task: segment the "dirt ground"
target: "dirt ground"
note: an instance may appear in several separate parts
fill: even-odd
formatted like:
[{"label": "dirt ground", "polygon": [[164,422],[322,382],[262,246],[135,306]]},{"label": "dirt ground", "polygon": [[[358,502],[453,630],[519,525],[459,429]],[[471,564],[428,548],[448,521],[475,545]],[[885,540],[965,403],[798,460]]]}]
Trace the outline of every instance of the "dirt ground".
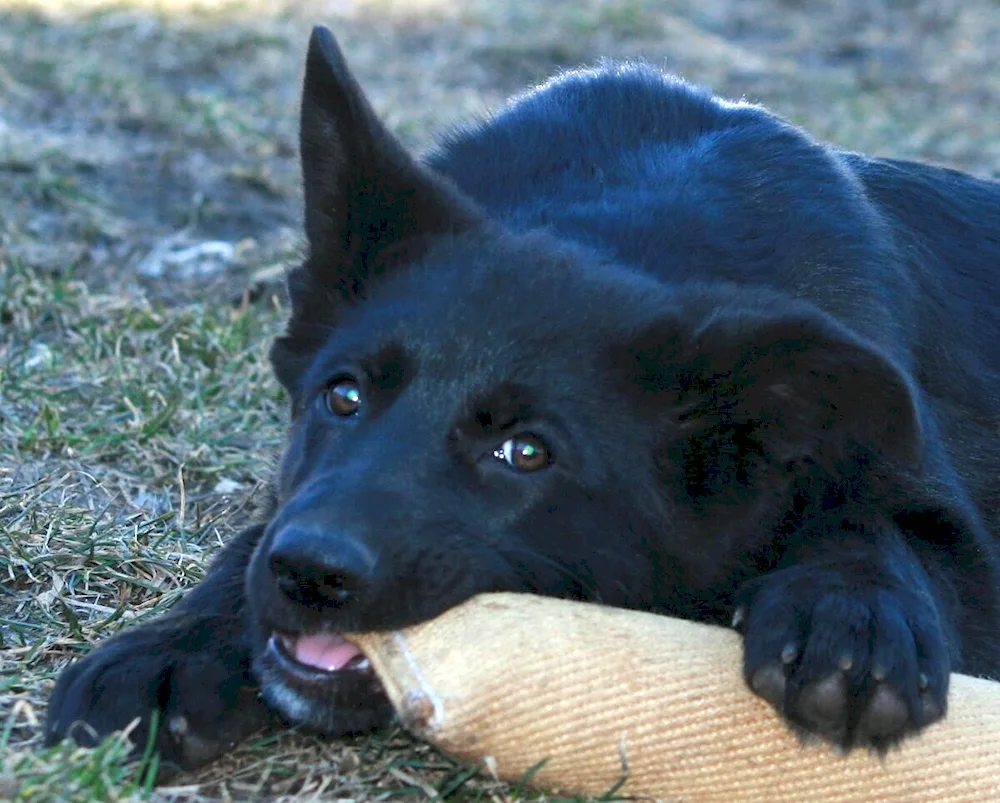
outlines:
[{"label": "dirt ground", "polygon": [[200,774],[153,793],[121,760],[121,743],[96,751],[40,751],[39,724],[56,670],[119,626],[161,610],[201,574],[206,557],[249,514],[280,437],[284,402],[266,367],[266,346],[282,319],[281,274],[300,249],[296,123],[304,48],[313,22],[330,24],[374,104],[406,142],[420,149],[443,127],[496,106],[506,96],[561,69],[609,57],[642,57],[726,95],[758,101],[822,137],[848,149],[942,163],[986,176],[1000,176],[1000,4],[995,0],[474,0],[249,0],[238,2],[171,0],[0,0],[0,797],[21,800],[367,800],[404,795],[493,800],[519,799],[521,791],[482,778],[396,733],[328,744],[296,734],[266,735]]}]

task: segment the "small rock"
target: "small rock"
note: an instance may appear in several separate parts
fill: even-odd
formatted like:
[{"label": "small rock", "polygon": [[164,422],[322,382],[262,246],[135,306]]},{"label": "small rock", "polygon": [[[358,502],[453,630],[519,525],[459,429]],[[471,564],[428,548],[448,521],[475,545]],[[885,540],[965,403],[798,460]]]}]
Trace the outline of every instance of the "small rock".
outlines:
[{"label": "small rock", "polygon": [[213,490],[215,493],[224,495],[236,492],[245,488],[243,484],[227,478],[223,478],[214,486]]}]

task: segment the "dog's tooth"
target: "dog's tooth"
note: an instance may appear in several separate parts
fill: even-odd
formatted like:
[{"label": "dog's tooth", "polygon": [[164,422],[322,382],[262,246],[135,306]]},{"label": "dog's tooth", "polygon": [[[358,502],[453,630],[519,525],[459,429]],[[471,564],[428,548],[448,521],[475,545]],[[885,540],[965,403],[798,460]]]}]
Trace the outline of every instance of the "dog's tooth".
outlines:
[{"label": "dog's tooth", "polygon": [[355,664],[355,668],[359,671],[368,671],[371,667],[370,660],[366,658],[363,658]]}]

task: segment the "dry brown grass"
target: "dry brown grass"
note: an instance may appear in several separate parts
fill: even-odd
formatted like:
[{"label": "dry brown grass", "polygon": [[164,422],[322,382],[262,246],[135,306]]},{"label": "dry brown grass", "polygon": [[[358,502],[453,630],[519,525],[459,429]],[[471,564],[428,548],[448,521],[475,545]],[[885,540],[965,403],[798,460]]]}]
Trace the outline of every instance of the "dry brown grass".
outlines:
[{"label": "dry brown grass", "polygon": [[[1000,8],[994,0],[878,0],[835,3],[781,0],[554,0],[550,2],[414,0],[255,2],[176,0],[8,0],[0,5],[0,629],[0,797],[22,800],[290,800],[375,799],[403,795],[499,800],[519,798],[521,792],[480,778],[398,733],[330,743],[295,734],[265,735],[182,785],[150,792],[140,771],[124,766],[122,741],[95,750],[39,750],[39,725],[55,673],[111,631],[164,609],[201,574],[207,555],[246,518],[281,434],[283,400],[265,365],[266,343],[281,322],[281,297],[274,279],[297,252],[296,105],[303,49],[313,21],[332,25],[376,105],[409,144],[424,145],[437,128],[495,105],[506,95],[557,70],[605,56],[644,57],[724,93],[759,100],[827,139],[852,149],[939,161],[984,174],[1000,173],[1000,75]],[[220,271],[150,260],[208,240],[233,245],[232,258]],[[232,305],[250,287],[250,304]]]}]

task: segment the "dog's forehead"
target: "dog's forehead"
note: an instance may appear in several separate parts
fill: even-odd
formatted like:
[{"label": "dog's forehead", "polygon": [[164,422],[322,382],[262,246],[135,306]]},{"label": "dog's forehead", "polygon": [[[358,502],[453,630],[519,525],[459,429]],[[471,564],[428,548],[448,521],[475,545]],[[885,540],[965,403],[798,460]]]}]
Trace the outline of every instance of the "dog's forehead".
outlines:
[{"label": "dog's forehead", "polygon": [[528,380],[540,370],[541,364],[573,362],[582,368],[586,350],[584,344],[593,340],[594,331],[583,326],[585,318],[576,314],[580,309],[572,305],[561,308],[538,297],[522,297],[515,288],[498,286],[495,290],[457,296],[445,292],[391,299],[372,298],[353,328],[352,336],[360,334],[368,339],[364,350],[379,353],[401,353],[426,376],[441,379],[474,375],[489,383],[519,379]]},{"label": "dog's forehead", "polygon": [[366,317],[368,325],[378,329],[406,333],[407,342],[434,342],[435,351],[466,350],[466,344],[473,344],[482,351],[517,344],[522,351],[541,348],[551,350],[627,326],[630,307],[647,306],[651,294],[663,295],[663,285],[585,253],[551,249],[545,237],[527,237],[498,245],[456,244],[431,252],[427,259],[373,286]]},{"label": "dog's forehead", "polygon": [[453,399],[480,397],[508,384],[540,390],[550,399],[563,395],[574,398],[603,381],[607,349],[620,343],[665,295],[663,285],[587,253],[552,248],[545,237],[526,236],[501,239],[454,241],[434,248],[420,261],[376,277],[365,288],[363,299],[352,305],[340,319],[325,351],[332,360],[378,362],[384,356],[400,355],[419,386],[434,383],[433,395],[447,394]]},{"label": "dog's forehead", "polygon": [[406,350],[426,368],[446,373],[456,369],[484,368],[490,364],[529,367],[540,359],[581,358],[581,352],[616,324],[611,309],[619,305],[581,280],[566,282],[563,277],[500,266],[494,270],[415,270],[395,287],[371,294],[353,328],[367,331],[374,341]]},{"label": "dog's forehead", "polygon": [[474,272],[430,265],[378,284],[341,318],[313,368],[315,382],[322,382],[321,374],[354,363],[378,371],[382,362],[400,360],[419,396],[444,408],[462,407],[512,387],[524,389],[536,402],[543,396],[554,405],[580,397],[598,379],[596,362],[604,316],[608,314],[607,301],[586,292],[576,283],[567,288],[545,277],[527,278],[528,270],[474,268]]}]

